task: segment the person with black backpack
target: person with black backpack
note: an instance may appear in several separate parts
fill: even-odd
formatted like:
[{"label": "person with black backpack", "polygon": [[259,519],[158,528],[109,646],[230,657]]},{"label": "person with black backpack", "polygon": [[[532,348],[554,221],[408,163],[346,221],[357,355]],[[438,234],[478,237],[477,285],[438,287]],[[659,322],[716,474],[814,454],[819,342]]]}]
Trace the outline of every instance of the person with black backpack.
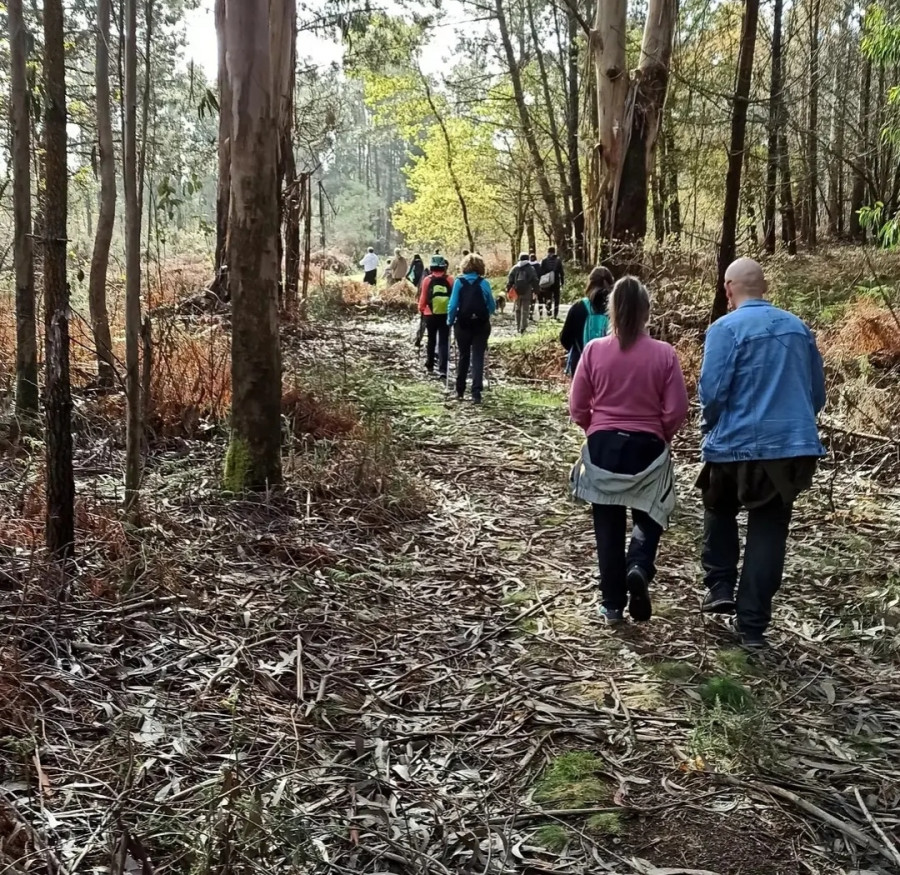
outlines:
[{"label": "person with black backpack", "polygon": [[475,404],[480,404],[482,400],[484,366],[488,340],[491,330],[490,318],[497,308],[490,284],[484,279],[485,267],[483,258],[476,253],[471,253],[461,263],[461,275],[454,282],[449,303],[447,320],[448,326],[455,326],[455,336],[458,349],[458,363],[456,383],[457,398],[461,401],[464,397],[470,365],[472,376],[472,399]]},{"label": "person with black backpack", "polygon": [[559,316],[561,289],[565,279],[563,262],[556,252],[556,248],[552,246],[548,248],[548,253],[541,263],[539,278],[542,296],[545,300],[547,314],[549,317],[552,306],[552,317],[557,320]]},{"label": "person with black backpack", "polygon": [[449,342],[448,311],[451,292],[455,279],[447,273],[447,261],[441,255],[436,255],[431,258],[430,273],[422,279],[418,308],[423,318],[427,334],[426,357],[426,371],[430,374],[434,373],[436,346],[437,350],[438,376],[446,380],[449,355]]},{"label": "person with black backpack", "polygon": [[534,295],[539,291],[539,280],[536,272],[530,263],[528,253],[522,253],[517,264],[512,267],[508,276],[507,291],[515,290],[516,296],[516,311],[517,329],[520,334],[524,334],[528,327],[533,299]]}]

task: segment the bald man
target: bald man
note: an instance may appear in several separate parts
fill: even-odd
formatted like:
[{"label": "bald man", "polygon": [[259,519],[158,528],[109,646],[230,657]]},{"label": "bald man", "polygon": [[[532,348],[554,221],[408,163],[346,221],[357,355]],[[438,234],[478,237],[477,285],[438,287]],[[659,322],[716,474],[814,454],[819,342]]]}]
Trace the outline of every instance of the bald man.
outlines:
[{"label": "bald man", "polygon": [[[818,435],[816,417],[826,401],[823,364],[812,333],[800,319],[765,300],[767,286],[761,265],[746,257],[730,265],[724,278],[730,313],[713,324],[707,332],[698,392],[701,404],[702,457],[705,464],[698,480],[705,507],[703,562],[707,592],[701,611],[712,613],[737,613],[735,626],[740,643],[752,651],[767,647],[765,632],[771,620],[772,601],[782,582],[787,539],[793,504],[800,492],[810,487],[818,458],[826,454]],[[740,551],[737,516],[741,508],[749,512],[743,566],[738,578]]]}]

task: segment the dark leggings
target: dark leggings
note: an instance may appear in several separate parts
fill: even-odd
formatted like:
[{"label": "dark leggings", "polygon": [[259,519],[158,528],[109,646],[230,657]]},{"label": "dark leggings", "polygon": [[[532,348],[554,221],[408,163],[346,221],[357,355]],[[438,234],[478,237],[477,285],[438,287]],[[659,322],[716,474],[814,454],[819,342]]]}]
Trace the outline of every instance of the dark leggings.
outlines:
[{"label": "dark leggings", "polygon": [[[599,567],[602,602],[607,608],[621,610],[626,606],[628,597],[626,579],[628,568],[639,566],[651,581],[655,574],[655,559],[663,528],[643,511],[631,509],[632,529],[630,541],[626,547],[627,509],[623,506],[593,504],[592,508]],[[605,470],[628,475],[637,474],[646,469],[665,449],[665,443],[654,434],[602,431],[591,434],[588,438],[588,447],[592,463]]]}]

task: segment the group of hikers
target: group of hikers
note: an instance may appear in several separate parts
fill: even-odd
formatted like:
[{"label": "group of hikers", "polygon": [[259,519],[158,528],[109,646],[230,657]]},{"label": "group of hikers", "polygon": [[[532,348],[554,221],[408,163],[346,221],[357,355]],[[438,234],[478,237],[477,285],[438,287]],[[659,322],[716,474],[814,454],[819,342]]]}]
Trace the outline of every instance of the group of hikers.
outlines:
[{"label": "group of hikers", "polygon": [[[749,650],[765,649],[774,596],[782,584],[789,527],[795,498],[811,486],[818,459],[825,454],[815,420],[825,403],[824,367],[812,332],[800,319],[766,301],[767,284],[760,264],[744,257],[730,265],[724,278],[730,312],[708,328],[698,389],[703,467],[697,481],[705,508],[702,556],[706,589],[702,612],[736,614],[734,628],[740,643]],[[610,333],[581,345],[570,392],[569,415],[585,431],[586,443],[571,476],[574,495],[592,505],[601,587],[601,614],[610,625],[623,622],[626,609],[635,622],[649,621],[653,611],[648,588],[654,577],[657,549],[675,506],[674,472],[670,444],[687,419],[689,397],[674,347],[649,335],[650,295],[635,277],[625,277],[613,284],[609,275],[596,272],[597,282],[581,304],[573,306],[563,330],[564,343],[578,337],[577,324],[606,314]],[[749,514],[741,569],[737,516],[742,508]],[[632,533],[626,549],[626,510],[631,508]]]},{"label": "group of hikers", "polygon": [[[811,330],[796,316],[766,301],[767,284],[760,264],[741,257],[726,270],[725,287],[730,312],[708,328],[698,386],[703,467],[697,480],[705,509],[702,554],[706,592],[701,611],[733,615],[738,641],[749,650],[765,649],[774,596],[781,586],[792,510],[798,495],[811,486],[818,460],[825,454],[815,421],[825,402],[824,366]],[[687,419],[690,400],[675,348],[648,334],[651,300],[647,288],[633,275],[616,280],[602,265],[590,273],[583,298],[569,308],[560,336],[572,378],[569,403],[570,418],[585,432],[586,443],[570,477],[574,496],[591,504],[599,568],[602,618],[610,625],[651,619],[650,585],[655,577],[657,551],[676,504],[671,443]],[[411,264],[409,280],[415,280],[426,343],[426,372],[448,378],[450,328],[454,328],[459,355],[455,386],[457,398],[462,401],[470,372],[472,400],[481,404],[487,344],[497,306],[480,254],[465,252],[458,277],[451,276],[447,260],[437,252],[416,278]],[[526,329],[535,295],[558,318],[563,266],[552,247],[540,264],[524,253],[507,278],[507,297],[517,299],[517,330]],[[748,516],[742,566],[737,517],[745,509]],[[626,546],[627,511],[631,509],[632,529]]]}]

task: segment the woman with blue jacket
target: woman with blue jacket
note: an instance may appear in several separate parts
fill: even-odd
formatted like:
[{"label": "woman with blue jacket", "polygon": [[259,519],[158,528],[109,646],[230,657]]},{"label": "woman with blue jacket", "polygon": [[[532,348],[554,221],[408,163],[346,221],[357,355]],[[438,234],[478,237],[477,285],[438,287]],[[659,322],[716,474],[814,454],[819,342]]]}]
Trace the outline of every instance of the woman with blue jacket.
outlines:
[{"label": "woman with blue jacket", "polygon": [[458,365],[456,383],[457,398],[461,401],[464,397],[470,364],[472,373],[472,399],[475,404],[481,404],[482,398],[484,365],[488,339],[491,332],[490,316],[496,311],[496,303],[490,286],[484,277],[485,267],[483,258],[476,253],[471,253],[462,260],[461,273],[454,282],[448,308],[448,326],[454,327],[458,353]]}]

